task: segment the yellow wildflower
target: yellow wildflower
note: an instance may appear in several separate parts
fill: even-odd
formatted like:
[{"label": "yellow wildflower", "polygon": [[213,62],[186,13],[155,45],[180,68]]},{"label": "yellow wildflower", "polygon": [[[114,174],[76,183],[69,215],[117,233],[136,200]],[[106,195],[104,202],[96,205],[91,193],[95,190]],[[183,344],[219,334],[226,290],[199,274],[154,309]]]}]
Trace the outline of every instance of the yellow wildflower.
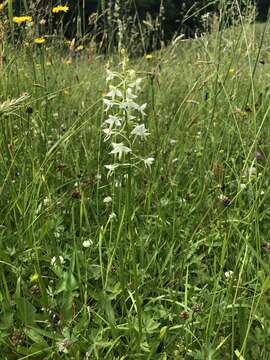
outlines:
[{"label": "yellow wildflower", "polygon": [[5,5],[5,3],[1,3],[0,6],[0,11],[2,11],[4,9]]},{"label": "yellow wildflower", "polygon": [[22,16],[18,17],[13,17],[13,22],[17,23],[18,24],[29,22],[33,21],[32,20],[32,17],[30,16]]},{"label": "yellow wildflower", "polygon": [[69,9],[70,8],[66,5],[64,6],[57,6],[52,9],[52,12],[55,13],[64,12],[66,13]]},{"label": "yellow wildflower", "polygon": [[44,39],[46,38],[40,37],[36,38],[35,37],[34,42],[37,44],[41,44],[45,43],[46,40]]},{"label": "yellow wildflower", "polygon": [[80,45],[74,50],[78,52],[83,50],[84,48],[84,46],[82,45]]},{"label": "yellow wildflower", "polygon": [[146,54],[145,57],[146,60],[150,60],[154,57],[150,54]]},{"label": "yellow wildflower", "polygon": [[36,282],[38,280],[39,276],[39,275],[35,273],[36,274],[33,274],[31,275],[29,281],[30,279],[30,283]]},{"label": "yellow wildflower", "polygon": [[230,67],[229,72],[232,76],[233,75],[235,74],[235,69],[231,68]]},{"label": "yellow wildflower", "polygon": [[72,64],[72,60],[71,59],[67,59],[69,60],[64,61],[64,64],[68,65]]}]

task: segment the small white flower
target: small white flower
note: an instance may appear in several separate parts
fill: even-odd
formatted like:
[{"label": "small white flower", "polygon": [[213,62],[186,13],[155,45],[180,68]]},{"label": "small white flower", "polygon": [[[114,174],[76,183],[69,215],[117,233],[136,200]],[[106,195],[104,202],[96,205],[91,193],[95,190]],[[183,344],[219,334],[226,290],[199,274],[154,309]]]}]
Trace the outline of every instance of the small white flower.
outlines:
[{"label": "small white flower", "polygon": [[129,88],[128,87],[126,97],[129,101],[129,99],[133,99],[137,98],[137,95],[133,94],[132,90],[133,89]]},{"label": "small white flower", "polygon": [[92,244],[93,243],[91,239],[83,241],[82,246],[85,248],[89,248]]},{"label": "small white flower", "polygon": [[117,216],[116,215],[113,211],[109,216],[109,220],[111,221],[115,219],[116,219]]},{"label": "small white flower", "polygon": [[110,81],[114,79],[115,78],[115,74],[111,71],[108,69],[107,70],[107,74],[106,81]]},{"label": "small white flower", "polygon": [[146,103],[142,105],[137,107],[137,109],[142,115],[146,115],[147,114],[143,111],[146,109],[147,105],[147,103]]},{"label": "small white flower", "polygon": [[234,273],[232,270],[228,270],[230,271],[226,271],[224,274],[225,278],[228,280],[229,280],[233,277]]},{"label": "small white flower", "polygon": [[71,344],[71,341],[68,339],[66,337],[63,341],[58,344],[58,351],[63,353],[67,353],[68,346],[69,348]]},{"label": "small white flower", "polygon": [[122,143],[112,143],[113,149],[110,153],[111,154],[117,154],[119,157],[120,160],[123,154],[131,152],[132,150],[126,146]]},{"label": "small white flower", "polygon": [[247,171],[246,176],[250,178],[256,175],[257,171],[256,167],[255,166],[251,166]]},{"label": "small white flower", "polygon": [[146,167],[151,167],[151,166],[153,163],[155,159],[151,157],[144,159],[142,159]]},{"label": "small white flower", "polygon": [[243,183],[240,184],[240,189],[243,190],[245,190],[247,187],[247,185]]},{"label": "small white flower", "polygon": [[105,134],[104,141],[107,141],[114,133],[115,135],[115,131],[114,131],[110,128],[105,128],[107,129],[103,129],[102,132]]},{"label": "small white flower", "polygon": [[113,101],[105,98],[103,98],[104,105],[106,105],[106,108],[103,110],[106,112],[111,108],[115,105],[114,104]]},{"label": "small white flower", "polygon": [[111,176],[115,169],[119,167],[119,164],[111,164],[109,165],[105,165],[105,168],[109,170],[108,174],[107,175],[108,177]]},{"label": "small white flower", "polygon": [[121,125],[121,118],[117,117],[118,116],[109,115],[109,118],[106,120],[105,121],[103,124],[105,125],[107,124],[111,127],[115,126],[120,127]]},{"label": "small white flower", "polygon": [[149,131],[146,129],[144,124],[140,124],[142,125],[136,125],[132,131],[131,132],[132,135],[138,136],[144,138],[145,138],[145,137],[150,135]]},{"label": "small white flower", "polygon": [[43,201],[43,203],[45,206],[49,204],[50,202],[49,198],[47,197],[45,197]]},{"label": "small white flower", "polygon": [[109,196],[108,196],[104,198],[103,202],[107,204],[111,202],[112,202],[112,198]]},{"label": "small white flower", "polygon": [[135,87],[135,91],[137,92],[141,91],[141,83],[143,79],[142,78],[138,78],[137,80],[129,85],[131,88]]},{"label": "small white flower", "polygon": [[60,255],[59,257],[54,256],[51,260],[51,265],[53,266],[57,265],[56,264],[58,258],[62,266],[65,262],[65,258],[64,260],[63,256]]},{"label": "small white flower", "polygon": [[105,96],[110,97],[113,99],[115,99],[115,97],[119,97],[123,98],[123,95],[121,91],[116,87],[112,85],[109,86],[110,90],[107,94],[107,95]]},{"label": "small white flower", "polygon": [[63,256],[60,255],[59,258],[61,264],[64,264],[65,262],[65,258],[64,260]]}]

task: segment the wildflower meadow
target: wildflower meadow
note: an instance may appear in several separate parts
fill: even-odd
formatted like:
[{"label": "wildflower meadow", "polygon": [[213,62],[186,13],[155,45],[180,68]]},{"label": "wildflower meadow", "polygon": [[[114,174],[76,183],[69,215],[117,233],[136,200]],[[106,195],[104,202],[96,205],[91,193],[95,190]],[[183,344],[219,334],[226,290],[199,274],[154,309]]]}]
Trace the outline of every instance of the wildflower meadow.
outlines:
[{"label": "wildflower meadow", "polygon": [[[169,4],[160,0],[156,18],[147,14],[139,20],[139,9],[132,18],[125,3],[101,1],[97,11],[83,17],[86,2],[78,3],[79,14],[71,1],[1,1],[0,6],[0,325],[0,360],[72,359],[81,360],[104,359],[123,359],[270,360],[270,197],[269,193],[270,115],[270,39],[269,16],[259,23],[254,2],[237,0],[208,3],[191,5],[182,16],[183,27],[169,38],[162,31]],[[194,27],[190,37],[186,29],[191,20]]]}]

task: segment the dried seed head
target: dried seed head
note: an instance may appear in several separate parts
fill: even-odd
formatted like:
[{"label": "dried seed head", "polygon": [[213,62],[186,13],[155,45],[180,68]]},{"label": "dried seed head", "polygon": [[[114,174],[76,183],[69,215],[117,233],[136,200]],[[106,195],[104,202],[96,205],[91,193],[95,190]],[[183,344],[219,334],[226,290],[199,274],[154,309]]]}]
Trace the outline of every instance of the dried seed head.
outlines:
[{"label": "dried seed head", "polygon": [[29,105],[26,109],[26,113],[28,114],[32,114],[33,112],[33,108],[30,106]]},{"label": "dried seed head", "polygon": [[265,155],[262,150],[258,148],[255,153],[255,159],[258,161],[262,161],[266,159]]},{"label": "dried seed head", "polygon": [[219,200],[221,204],[225,207],[229,206],[231,204],[231,200],[226,196],[222,194],[219,196]]},{"label": "dried seed head", "polygon": [[59,164],[56,166],[56,170],[59,172],[63,172],[66,167],[66,165],[64,164]]},{"label": "dried seed head", "polygon": [[201,309],[201,304],[195,303],[194,305],[193,303],[192,310],[194,312],[199,312]]},{"label": "dried seed head", "polygon": [[25,340],[25,336],[23,332],[20,330],[14,330],[14,332],[11,338],[12,343],[17,346],[23,344]]},{"label": "dried seed head", "polygon": [[190,315],[189,312],[185,311],[183,311],[179,313],[179,317],[184,320],[187,320],[188,319]]},{"label": "dried seed head", "polygon": [[72,198],[77,199],[79,199],[81,197],[81,193],[79,189],[77,188],[76,188],[72,190],[70,194]]},{"label": "dried seed head", "polygon": [[268,253],[269,251],[270,253],[270,243],[269,242],[265,242],[263,245],[263,250]]},{"label": "dried seed head", "polygon": [[40,289],[38,285],[36,284],[34,284],[31,288],[30,290],[32,295],[35,297],[38,297],[40,294]]}]

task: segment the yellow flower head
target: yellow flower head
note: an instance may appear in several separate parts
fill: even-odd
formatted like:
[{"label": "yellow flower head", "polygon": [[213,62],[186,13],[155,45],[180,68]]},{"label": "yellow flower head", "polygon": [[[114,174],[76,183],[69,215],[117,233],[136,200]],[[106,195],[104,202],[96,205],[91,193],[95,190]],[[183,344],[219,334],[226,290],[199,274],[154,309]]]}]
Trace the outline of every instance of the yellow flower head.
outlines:
[{"label": "yellow flower head", "polygon": [[154,57],[150,54],[146,54],[145,57],[146,60],[150,60]]},{"label": "yellow flower head", "polygon": [[32,20],[32,17],[30,16],[22,16],[18,17],[13,17],[13,22],[17,23],[18,24],[29,22],[33,21]]},{"label": "yellow flower head", "polygon": [[36,274],[33,274],[31,275],[29,281],[30,279],[30,283],[36,282],[39,278],[39,275],[35,273]]},{"label": "yellow flower head", "polygon": [[4,9],[5,5],[5,3],[1,3],[0,6],[0,11],[2,11]]},{"label": "yellow flower head", "polygon": [[34,42],[37,44],[41,44],[45,43],[46,40],[44,39],[46,38],[40,37],[36,38],[35,37]]},{"label": "yellow flower head", "polygon": [[67,59],[69,60],[64,61],[64,64],[68,65],[72,64],[72,60],[71,59]]},{"label": "yellow flower head", "polygon": [[83,45],[79,45],[75,50],[75,51],[79,52],[83,50],[84,48],[84,46]]},{"label": "yellow flower head", "polygon": [[66,5],[64,6],[57,6],[52,9],[52,12],[55,13],[64,12],[66,13],[69,9],[70,8]]}]

